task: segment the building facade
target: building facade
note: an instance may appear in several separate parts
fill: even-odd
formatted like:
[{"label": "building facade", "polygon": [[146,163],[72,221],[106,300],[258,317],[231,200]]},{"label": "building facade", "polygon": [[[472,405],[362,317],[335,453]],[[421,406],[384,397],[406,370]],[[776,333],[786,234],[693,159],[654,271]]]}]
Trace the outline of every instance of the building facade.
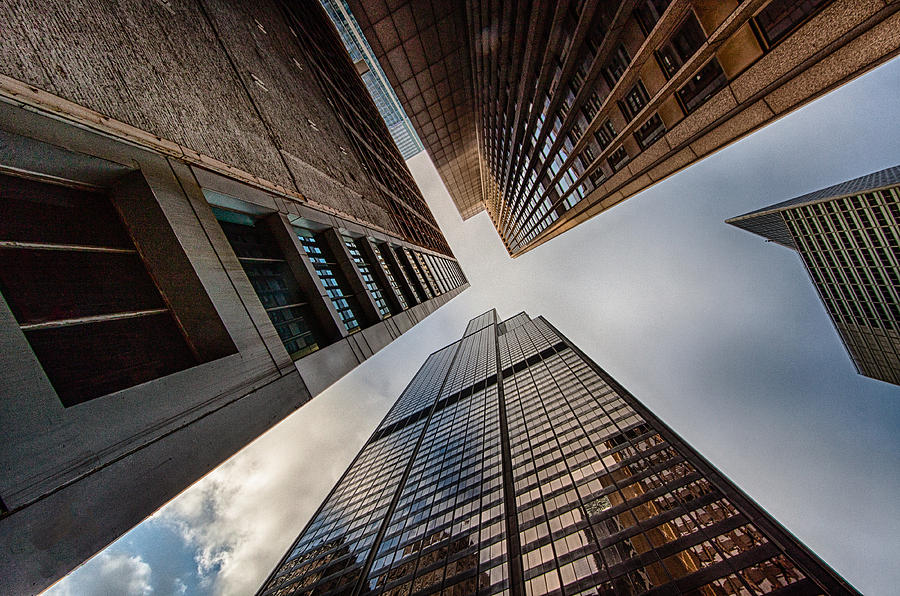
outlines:
[{"label": "building facade", "polygon": [[853,589],[544,319],[521,313],[501,323],[491,310],[469,322],[463,338],[430,356],[258,593],[267,596],[296,594],[449,595],[501,594],[514,595],[742,594],[857,594]]},{"label": "building facade", "polygon": [[895,166],[727,220],[731,224],[798,252],[820,297],[859,373],[886,382],[900,385],[900,166]]},{"label": "building facade", "polygon": [[408,159],[421,152],[424,148],[380,66],[345,0],[321,0],[322,4],[338,31],[345,46],[387,127],[403,158]]},{"label": "building facade", "polygon": [[27,13],[12,5],[1,6],[0,67],[0,421],[0,593],[35,594],[117,538],[192,483],[467,287],[466,280],[319,3],[192,1],[181,2],[88,3],[48,2]]},{"label": "building facade", "polygon": [[486,209],[511,256],[531,249],[896,55],[900,46],[900,3],[888,0],[650,0],[539,2],[519,1],[494,4],[479,1],[435,3],[425,0],[389,3],[348,0],[357,19],[464,219]]}]

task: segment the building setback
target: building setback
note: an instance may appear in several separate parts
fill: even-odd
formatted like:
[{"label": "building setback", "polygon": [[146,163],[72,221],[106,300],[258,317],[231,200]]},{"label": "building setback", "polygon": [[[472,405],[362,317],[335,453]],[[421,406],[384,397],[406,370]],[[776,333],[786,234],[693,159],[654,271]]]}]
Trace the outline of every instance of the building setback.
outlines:
[{"label": "building setback", "polygon": [[25,10],[0,5],[0,83],[0,467],[0,593],[37,593],[118,537],[192,483],[467,287],[467,282],[322,7],[316,2],[202,0],[111,3],[52,1]]},{"label": "building setback", "polygon": [[403,158],[409,159],[423,150],[423,146],[398,100],[345,0],[321,0],[323,6],[336,27],[347,50],[387,126]]},{"label": "building setback", "polygon": [[267,596],[296,594],[343,595],[608,594],[856,594],[856,591],[541,317],[533,320],[523,312],[501,323],[491,310],[469,322],[462,340],[431,354],[258,593]]},{"label": "building setback", "polygon": [[510,254],[516,256],[544,242],[896,55],[900,46],[899,2],[879,0],[654,0],[535,2],[433,2],[426,0],[386,3],[348,0],[354,14],[464,219],[486,209]]},{"label": "building setback", "polygon": [[900,166],[895,166],[730,219],[726,222],[799,252],[820,297],[859,373],[886,382],[900,385]]}]

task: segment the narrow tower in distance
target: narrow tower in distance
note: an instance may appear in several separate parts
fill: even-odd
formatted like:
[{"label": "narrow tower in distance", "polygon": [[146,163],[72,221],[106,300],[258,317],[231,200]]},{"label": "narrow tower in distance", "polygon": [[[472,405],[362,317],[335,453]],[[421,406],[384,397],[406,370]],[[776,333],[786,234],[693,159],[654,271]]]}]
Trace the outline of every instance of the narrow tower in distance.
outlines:
[{"label": "narrow tower in distance", "polygon": [[855,594],[857,592],[545,320],[521,313],[501,323],[493,310],[470,321],[462,339],[430,356],[258,593],[265,596],[296,594],[459,594],[594,594]]},{"label": "narrow tower in distance", "polygon": [[800,255],[824,305],[860,374],[894,384],[900,383],[900,246],[900,165],[879,171],[726,220],[730,224],[797,251]]}]

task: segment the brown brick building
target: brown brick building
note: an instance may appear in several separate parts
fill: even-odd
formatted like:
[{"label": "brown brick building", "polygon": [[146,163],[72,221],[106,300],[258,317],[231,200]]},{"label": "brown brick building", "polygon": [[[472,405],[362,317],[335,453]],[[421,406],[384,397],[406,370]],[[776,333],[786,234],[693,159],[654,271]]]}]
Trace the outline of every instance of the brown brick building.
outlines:
[{"label": "brown brick building", "polygon": [[13,594],[38,592],[122,534],[192,483],[467,287],[466,280],[324,11],[316,2],[189,0],[183,2],[131,0],[119,3],[87,2],[6,3],[0,9],[0,335],[0,469],[0,592]]},{"label": "brown brick building", "polygon": [[486,209],[511,255],[523,253],[898,54],[900,47],[900,2],[889,0],[656,0],[529,2],[350,1],[354,13],[464,218]]}]

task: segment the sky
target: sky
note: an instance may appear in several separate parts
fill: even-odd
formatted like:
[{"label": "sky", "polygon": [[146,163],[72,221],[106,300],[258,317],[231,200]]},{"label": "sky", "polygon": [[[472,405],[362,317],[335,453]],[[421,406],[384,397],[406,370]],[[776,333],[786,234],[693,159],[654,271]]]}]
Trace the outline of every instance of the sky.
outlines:
[{"label": "sky", "polygon": [[425,152],[407,162],[472,286],[223,464],[48,591],[53,596],[208,594],[228,596],[255,593],[429,353],[460,338],[467,320],[493,307],[505,319],[521,311],[544,316],[860,591],[870,596],[896,594],[900,573],[900,387],[857,375],[796,253],[723,223],[727,218],[900,163],[900,58],[871,72],[516,259],[510,259],[484,212],[463,223]]}]

